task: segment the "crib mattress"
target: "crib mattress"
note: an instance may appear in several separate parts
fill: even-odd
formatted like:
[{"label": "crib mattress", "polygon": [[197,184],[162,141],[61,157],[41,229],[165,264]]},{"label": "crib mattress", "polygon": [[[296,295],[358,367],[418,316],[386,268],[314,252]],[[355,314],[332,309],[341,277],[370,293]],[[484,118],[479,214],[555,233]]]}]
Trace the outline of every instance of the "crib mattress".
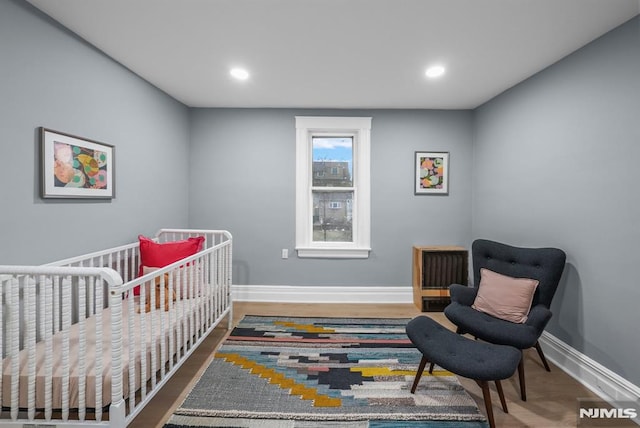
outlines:
[{"label": "crib mattress", "polygon": [[[135,391],[142,385],[141,366],[143,344],[147,355],[144,382],[151,378],[151,348],[155,345],[156,353],[156,369],[169,360],[180,345],[175,345],[179,330],[184,334],[189,331],[185,325],[189,315],[197,311],[196,302],[200,299],[184,299],[175,302],[171,312],[166,312],[161,309],[155,311],[156,328],[152,329],[152,312],[144,314],[146,329],[142,331],[142,314],[136,312],[132,314],[133,323],[129,334],[129,306],[125,300],[122,307],[122,322],[123,340],[122,347],[123,396],[128,398],[130,389],[129,376],[129,368],[132,361],[135,366]],[[111,403],[112,369],[111,340],[111,308],[102,311],[102,348],[100,352],[102,356],[102,397],[98,399],[96,392],[96,380],[95,371],[97,355],[96,315],[85,319],[86,348],[84,361],[86,386],[85,402],[83,407],[80,402],[81,393],[79,380],[81,356],[79,352],[80,342],[80,328],[78,324],[72,325],[69,331],[69,347],[68,364],[69,370],[68,395],[70,409],[85,407],[90,408],[103,407]],[[63,354],[63,333],[59,332],[52,337],[51,365],[53,376],[51,388],[53,409],[63,408],[62,403],[65,365]],[[36,345],[35,407],[41,409],[45,409],[45,366],[47,353],[44,340]],[[28,408],[28,352],[24,350],[19,353],[19,408]],[[2,407],[11,407],[11,358],[4,358],[2,368]],[[163,337],[165,341],[165,358],[161,360],[160,347]],[[170,353],[168,339],[172,333],[174,341],[174,351]],[[160,328],[160,317],[164,318],[164,328]],[[134,354],[130,360],[130,351]]]}]

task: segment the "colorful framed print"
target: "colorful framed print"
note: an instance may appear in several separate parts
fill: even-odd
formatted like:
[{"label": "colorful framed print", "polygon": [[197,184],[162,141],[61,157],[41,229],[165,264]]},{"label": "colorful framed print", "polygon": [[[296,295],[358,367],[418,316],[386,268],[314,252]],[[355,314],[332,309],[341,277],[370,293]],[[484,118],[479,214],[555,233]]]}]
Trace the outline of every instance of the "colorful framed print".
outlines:
[{"label": "colorful framed print", "polygon": [[41,127],[40,131],[41,137],[41,197],[46,198],[87,198],[110,199],[115,197],[114,160],[115,150],[114,146]]},{"label": "colorful framed print", "polygon": [[415,152],[415,195],[430,194],[438,194],[447,195],[449,186],[449,152]]}]

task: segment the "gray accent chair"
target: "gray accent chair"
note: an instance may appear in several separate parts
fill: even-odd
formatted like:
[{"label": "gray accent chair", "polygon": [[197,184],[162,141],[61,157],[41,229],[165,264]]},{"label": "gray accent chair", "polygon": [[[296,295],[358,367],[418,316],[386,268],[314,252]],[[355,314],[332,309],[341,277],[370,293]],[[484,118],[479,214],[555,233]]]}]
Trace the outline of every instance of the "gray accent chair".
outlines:
[{"label": "gray accent chair", "polygon": [[[457,328],[457,333],[471,335],[478,339],[495,344],[512,346],[521,350],[535,347],[546,370],[550,369],[538,340],[552,315],[550,306],[564,269],[566,258],[565,252],[556,248],[522,248],[484,239],[478,239],[472,243],[472,258],[475,287],[453,284],[449,287],[451,302],[444,310],[445,315]],[[509,277],[534,279],[539,281],[526,322],[519,324],[499,319],[485,313],[476,310],[472,307],[480,284],[480,271],[482,267]],[[524,353],[518,366],[521,397],[526,402],[526,390],[524,374]]]}]

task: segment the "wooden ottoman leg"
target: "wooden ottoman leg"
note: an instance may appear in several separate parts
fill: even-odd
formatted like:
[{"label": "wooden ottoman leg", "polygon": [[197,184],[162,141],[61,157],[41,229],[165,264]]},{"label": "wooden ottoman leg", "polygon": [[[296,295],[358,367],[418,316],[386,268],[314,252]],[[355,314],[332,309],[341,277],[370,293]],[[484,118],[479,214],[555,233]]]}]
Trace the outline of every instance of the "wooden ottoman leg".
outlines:
[{"label": "wooden ottoman leg", "polygon": [[428,361],[426,357],[423,356],[419,364],[413,384],[411,389],[411,393],[414,394],[418,384],[423,372],[426,365]]},{"label": "wooden ottoman leg", "polygon": [[495,380],[495,383],[498,394],[501,402],[502,408],[505,413],[509,413],[508,412],[507,406],[502,387],[500,380]]},{"label": "wooden ottoman leg", "polygon": [[526,401],[526,387],[525,383],[524,364],[524,351],[523,353],[518,366],[518,370],[520,387],[521,397],[522,401]]},{"label": "wooden ottoman leg", "polygon": [[477,384],[481,387],[483,393],[483,397],[485,404],[486,411],[489,422],[490,428],[495,428],[495,422],[493,413],[490,392],[489,387],[487,381],[482,381],[476,380]]}]

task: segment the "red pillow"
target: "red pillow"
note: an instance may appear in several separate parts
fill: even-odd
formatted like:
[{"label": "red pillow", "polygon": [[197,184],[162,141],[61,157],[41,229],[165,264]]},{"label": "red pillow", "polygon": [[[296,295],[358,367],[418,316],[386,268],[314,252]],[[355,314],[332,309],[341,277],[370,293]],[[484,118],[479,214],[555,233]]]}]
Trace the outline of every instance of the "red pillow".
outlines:
[{"label": "red pillow", "polygon": [[[194,255],[202,249],[204,240],[204,236],[192,237],[185,240],[177,241],[173,241],[162,243],[158,243],[142,235],[139,235],[140,264],[138,276],[143,276],[143,266],[159,268],[163,267],[189,256]],[[139,287],[134,288],[134,295],[139,295]]]}]

